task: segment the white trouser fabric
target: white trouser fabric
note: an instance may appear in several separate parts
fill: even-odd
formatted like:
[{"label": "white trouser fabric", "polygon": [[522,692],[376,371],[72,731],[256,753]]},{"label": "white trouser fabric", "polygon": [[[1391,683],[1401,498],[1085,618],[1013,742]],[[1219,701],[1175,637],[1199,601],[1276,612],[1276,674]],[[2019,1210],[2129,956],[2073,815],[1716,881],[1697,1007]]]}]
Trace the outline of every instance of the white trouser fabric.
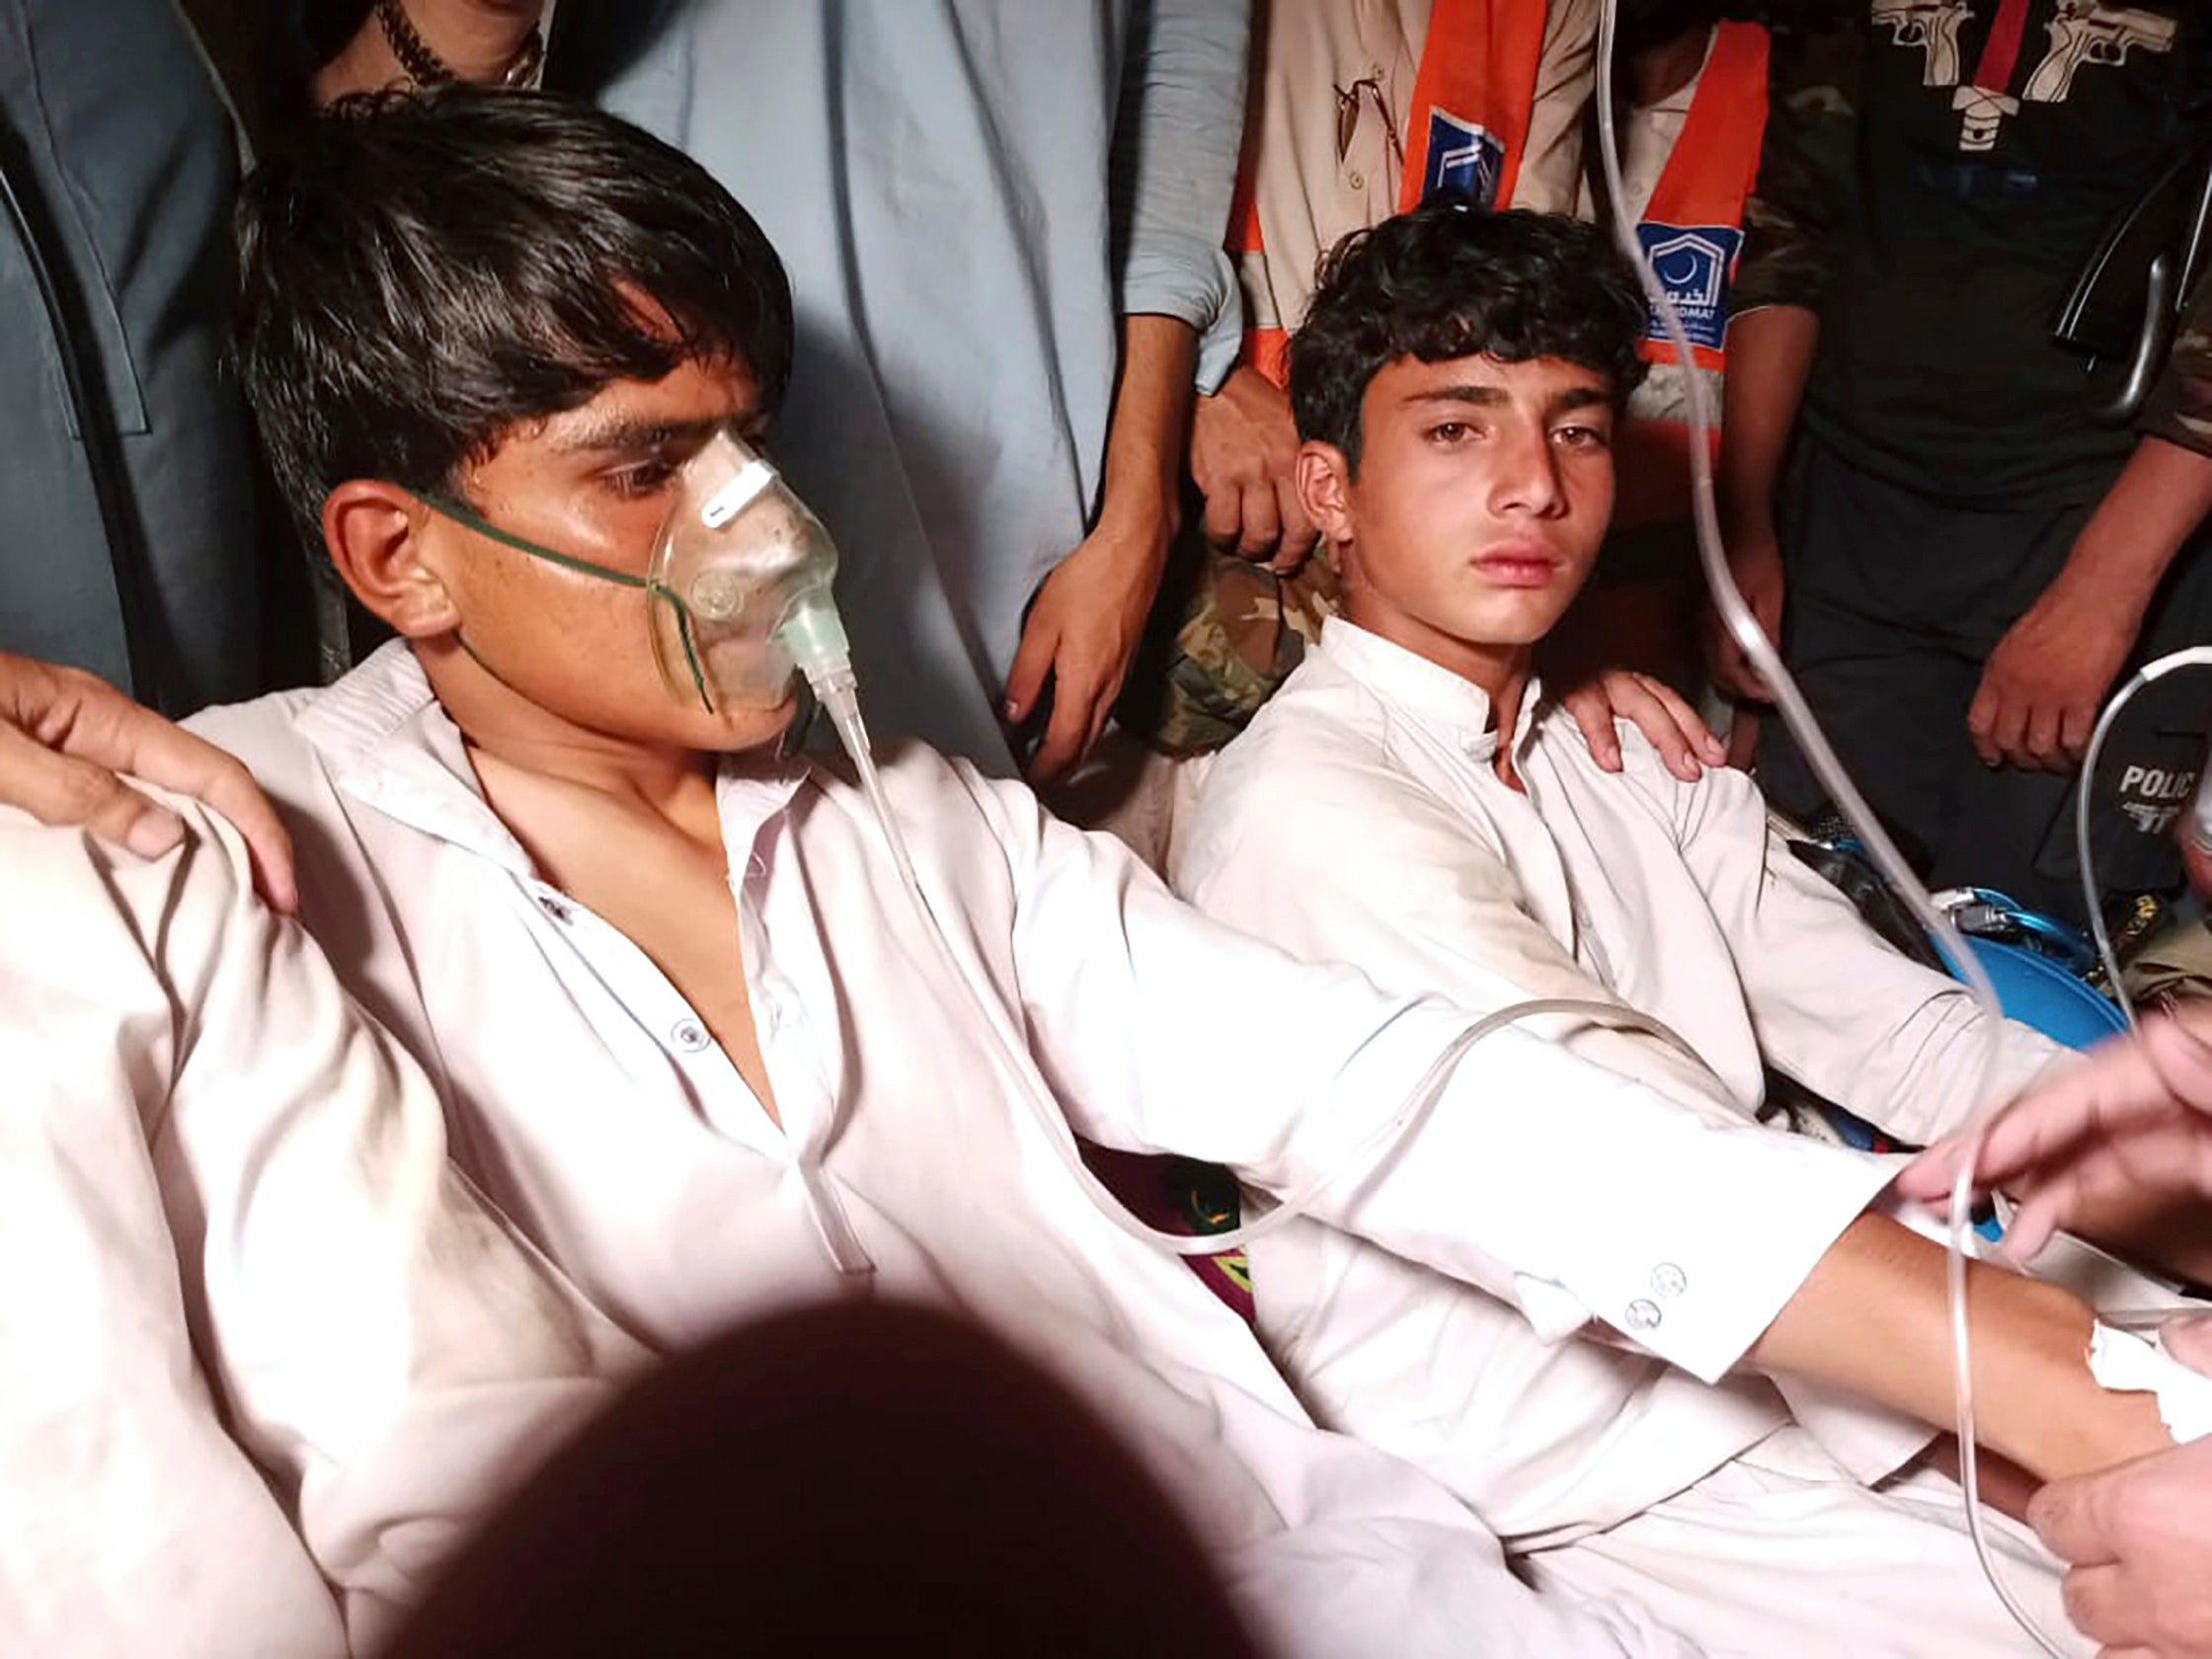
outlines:
[{"label": "white trouser fabric", "polygon": [[[1783,1428],[1690,1488],[1606,1532],[1520,1558],[1537,1588],[1628,1600],[1689,1636],[1713,1659],[1776,1659],[1779,1655],[1851,1655],[1853,1659],[2029,1659],[2036,1646],[2003,1609],[1975,1558],[1955,1483],[1924,1468],[1868,1489],[1843,1471],[1803,1430]],[[2087,1659],[2097,1645],[2075,1632],[2063,1612],[2059,1567],[2022,1526],[1985,1509],[1991,1550],[2006,1586],[2052,1638]]]},{"label": "white trouser fabric", "polygon": [[[1318,1421],[1415,1463],[1447,1485],[1493,1530],[1539,1589],[1627,1602],[1715,1655],[2032,1655],[2034,1646],[2004,1611],[1975,1562],[1956,1484],[1934,1472],[1888,1473],[1917,1455],[1931,1432],[1874,1408],[1745,1375],[1710,1386],[1644,1354],[1579,1337],[1547,1343],[1516,1308],[1331,1227],[1300,1219],[1254,1241],[1249,1251],[1261,1338]],[[1991,1512],[1991,1540],[2006,1551],[2007,1581],[2053,1633],[2070,1632],[2060,1604],[2058,1567],[2024,1529]]]}]

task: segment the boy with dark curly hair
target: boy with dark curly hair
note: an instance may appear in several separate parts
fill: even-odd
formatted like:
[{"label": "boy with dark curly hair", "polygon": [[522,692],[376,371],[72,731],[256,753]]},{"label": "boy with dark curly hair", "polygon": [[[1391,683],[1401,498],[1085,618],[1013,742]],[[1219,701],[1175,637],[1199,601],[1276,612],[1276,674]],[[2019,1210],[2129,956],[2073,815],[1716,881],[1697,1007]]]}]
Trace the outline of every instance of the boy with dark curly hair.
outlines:
[{"label": "boy with dark curly hair", "polygon": [[[1634,273],[1596,227],[1558,216],[1429,205],[1344,240],[1328,259],[1290,357],[1300,491],[1343,583],[1344,614],[1211,771],[1176,850],[1175,885],[1201,908],[1310,959],[1353,961],[1393,991],[1439,993],[1477,1009],[1545,996],[1607,1001],[1664,1022],[1691,1053],[1646,1032],[1568,1023],[1555,1032],[1573,1051],[1651,1085],[1753,1117],[1770,1065],[1909,1140],[1932,1139],[1977,1104],[1986,1020],[1962,988],[1890,949],[1770,831],[1757,787],[1733,769],[1685,782],[1625,729],[1621,773],[1603,772],[1532,674],[1532,656],[1588,580],[1614,507],[1613,434],[1637,376],[1646,306]],[[1253,1241],[1250,1261],[1261,1336],[1320,1419],[1435,1471],[1495,1528],[1540,1586],[1638,1597],[1711,1652],[2016,1653],[2020,1639],[1978,1577],[1948,1480],[1911,1467],[1930,1436],[1740,1375],[1708,1388],[1614,1349],[1534,1328],[1505,1304],[1330,1229],[1309,1227]],[[1672,1257],[1638,1264],[1626,1310],[1632,1327],[1663,1329],[1694,1275]],[[2023,1082],[2062,1053],[2033,1031],[2005,1026],[2001,1086]],[[2014,1579],[2057,1619],[2056,1582],[2015,1529]],[[1695,1178],[1701,1149],[1642,1171],[1658,1191]],[[1527,1096],[1518,1109],[1540,1124],[1553,1103]],[[1854,1584],[1882,1588],[1846,1617]],[[1609,1217],[1593,1202],[1591,1236],[1609,1237]]]}]

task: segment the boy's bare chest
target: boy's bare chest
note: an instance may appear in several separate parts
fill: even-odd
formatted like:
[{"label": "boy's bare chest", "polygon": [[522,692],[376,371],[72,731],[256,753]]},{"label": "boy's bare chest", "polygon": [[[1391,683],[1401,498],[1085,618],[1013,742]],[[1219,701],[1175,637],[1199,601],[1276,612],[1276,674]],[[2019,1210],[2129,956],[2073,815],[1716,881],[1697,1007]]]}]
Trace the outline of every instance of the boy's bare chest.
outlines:
[{"label": "boy's bare chest", "polygon": [[621,931],[651,959],[693,1009],[773,1120],[777,1116],[748,991],[738,908],[722,871],[689,858],[672,858],[650,872],[618,881],[572,880],[563,884],[572,895]]},{"label": "boy's bare chest", "polygon": [[497,808],[545,876],[642,951],[684,998],[772,1119],[779,1122],[749,996],[738,908],[718,838],[684,832],[646,814],[611,807],[601,798],[479,757],[478,767]]}]

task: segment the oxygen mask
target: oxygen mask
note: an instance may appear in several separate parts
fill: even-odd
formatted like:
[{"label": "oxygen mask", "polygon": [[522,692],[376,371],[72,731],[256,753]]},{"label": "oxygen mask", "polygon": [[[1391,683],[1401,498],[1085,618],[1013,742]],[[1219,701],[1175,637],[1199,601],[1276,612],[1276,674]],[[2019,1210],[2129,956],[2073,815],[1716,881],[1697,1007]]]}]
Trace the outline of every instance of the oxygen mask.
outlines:
[{"label": "oxygen mask", "polygon": [[794,672],[803,672],[819,690],[825,677],[849,672],[849,647],[831,595],[837,550],[824,526],[769,463],[733,432],[720,431],[682,464],[646,578],[655,654],[664,676],[678,696],[697,697],[710,712],[774,706],[789,695]]}]

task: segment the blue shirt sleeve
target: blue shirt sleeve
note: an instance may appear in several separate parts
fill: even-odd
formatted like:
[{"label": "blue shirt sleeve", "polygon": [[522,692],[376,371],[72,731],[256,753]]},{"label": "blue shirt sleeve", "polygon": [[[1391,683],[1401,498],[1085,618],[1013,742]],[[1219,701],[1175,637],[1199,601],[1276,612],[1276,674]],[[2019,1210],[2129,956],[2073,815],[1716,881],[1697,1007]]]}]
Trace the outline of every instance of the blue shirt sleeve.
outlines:
[{"label": "blue shirt sleeve", "polygon": [[1201,390],[1212,392],[1228,371],[1240,344],[1241,315],[1233,270],[1224,247],[1242,128],[1250,15],[1248,0],[1138,0],[1129,27],[1111,165],[1120,306],[1123,314],[1162,314],[1188,322],[1200,335],[1196,379]]}]

